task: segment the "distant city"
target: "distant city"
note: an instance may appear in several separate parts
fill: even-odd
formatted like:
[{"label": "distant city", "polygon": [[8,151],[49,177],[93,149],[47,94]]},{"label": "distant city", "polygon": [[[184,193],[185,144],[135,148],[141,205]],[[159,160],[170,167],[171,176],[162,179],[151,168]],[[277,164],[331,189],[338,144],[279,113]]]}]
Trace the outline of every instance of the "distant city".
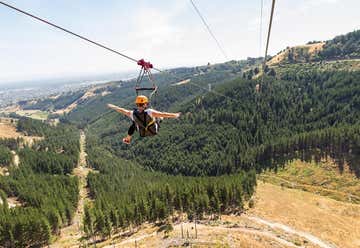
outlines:
[{"label": "distant city", "polygon": [[108,82],[112,81],[127,80],[135,77],[137,72],[127,72],[125,73],[117,73],[101,75],[91,76],[85,76],[68,78],[46,79],[30,81],[14,82],[0,82],[0,108],[15,104],[20,101],[28,100],[45,98],[51,95],[59,94],[78,90],[86,87],[90,85],[99,84]]}]

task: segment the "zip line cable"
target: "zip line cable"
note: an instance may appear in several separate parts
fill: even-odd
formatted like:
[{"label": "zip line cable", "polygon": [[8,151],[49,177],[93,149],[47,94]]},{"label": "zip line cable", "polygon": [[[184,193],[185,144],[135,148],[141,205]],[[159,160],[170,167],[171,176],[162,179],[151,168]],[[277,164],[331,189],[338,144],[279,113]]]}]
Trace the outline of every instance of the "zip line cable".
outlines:
[{"label": "zip line cable", "polygon": [[[127,59],[137,63],[139,61],[138,60],[119,52],[106,46],[99,43],[91,40],[81,35],[75,33],[69,30],[57,25],[50,22],[46,20],[27,12],[8,4],[4,2],[0,1],[0,4],[26,15],[37,20],[61,30],[67,33],[77,37],[81,39],[91,43],[95,45],[105,49],[116,54],[121,56]],[[160,71],[159,69],[153,68],[155,70]]]},{"label": "zip line cable", "polygon": [[262,83],[263,83],[265,71],[263,70],[265,70],[267,55],[269,42],[270,38],[272,23],[274,10],[275,4],[275,0],[272,0],[272,4],[270,18],[269,26],[268,30],[267,39],[266,47],[264,60],[263,61],[262,69],[263,69],[262,79]]},{"label": "zip line cable", "polygon": [[261,0],[261,4],[260,19],[260,33],[259,37],[260,35],[259,40],[260,40],[259,43],[259,55],[261,58],[262,42],[262,27],[263,11],[263,0]]},{"label": "zip line cable", "polygon": [[[76,33],[62,27],[58,25],[52,23],[46,20],[20,9],[6,3],[2,1],[0,1],[0,5],[1,4],[9,8],[28,16],[46,24],[61,30],[67,33],[77,37],[83,40],[93,44],[114,53],[134,62],[138,63],[140,61],[131,57],[119,52],[100,43],[96,42]],[[236,99],[225,95],[225,94],[220,93],[213,90],[209,91],[209,90],[197,84],[189,82],[189,84],[191,84],[197,87],[213,94],[227,98],[233,101],[239,102],[240,101]],[[161,70],[156,68],[152,68],[152,69],[161,73],[166,73],[168,74],[177,80],[181,81],[185,79],[179,77],[173,73],[167,70]],[[217,43],[220,49],[225,53],[222,53],[226,56],[225,52],[223,50],[208,26],[203,18],[201,17],[203,20],[205,25],[207,26],[210,33],[213,37]],[[195,5],[193,5],[197,11],[198,11]],[[198,12],[200,16],[201,16],[200,12]],[[191,1],[193,4],[192,0],[189,1]]]},{"label": "zip line cable", "polygon": [[209,25],[207,23],[205,19],[193,1],[194,0],[190,0],[191,3],[197,13],[205,26],[209,33],[215,41],[218,47],[225,58],[227,61],[228,59],[228,57],[225,51],[218,40],[214,34],[211,30]]}]

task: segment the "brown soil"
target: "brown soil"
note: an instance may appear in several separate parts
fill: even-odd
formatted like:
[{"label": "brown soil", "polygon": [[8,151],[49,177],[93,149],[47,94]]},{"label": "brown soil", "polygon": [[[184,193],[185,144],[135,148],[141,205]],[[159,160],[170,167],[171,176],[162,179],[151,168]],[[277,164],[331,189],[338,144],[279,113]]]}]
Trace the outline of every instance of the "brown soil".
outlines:
[{"label": "brown soil", "polygon": [[0,123],[0,138],[17,138],[21,136],[22,134],[16,131],[16,129],[14,125],[10,124]]}]

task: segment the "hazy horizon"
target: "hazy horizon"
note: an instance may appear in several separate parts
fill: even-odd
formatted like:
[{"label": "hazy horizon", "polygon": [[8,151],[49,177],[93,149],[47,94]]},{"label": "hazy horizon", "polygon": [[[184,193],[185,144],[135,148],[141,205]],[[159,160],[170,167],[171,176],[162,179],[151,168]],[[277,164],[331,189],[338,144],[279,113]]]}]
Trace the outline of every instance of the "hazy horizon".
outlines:
[{"label": "hazy horizon", "polygon": [[[264,0],[261,33],[260,29],[260,1],[240,1],[230,0],[225,2],[218,0],[211,1],[199,0],[195,2],[228,55],[225,59],[192,7],[188,0],[175,0],[171,1],[157,0],[149,2],[145,1],[121,1],[110,0],[105,4],[100,2],[78,1],[45,2],[40,0],[8,0],[6,2],[115,49],[133,58],[149,60],[158,68],[172,68],[176,67],[219,63],[231,60],[236,60],[264,56],[265,39],[269,19],[271,0]],[[139,70],[137,64],[67,34],[0,5],[0,15],[2,19],[0,47],[1,61],[0,83],[56,77],[71,77],[75,75],[89,75]],[[269,49],[269,54],[273,55],[288,46],[300,45],[313,40],[326,40],[359,29],[358,12],[360,1],[352,0],[306,0],[302,1],[282,1],[276,3]]]},{"label": "hazy horizon", "polygon": [[0,90],[2,87],[11,88],[16,88],[22,86],[41,86],[45,84],[54,85],[62,83],[70,84],[79,83],[79,81],[101,81],[122,80],[126,80],[135,77],[137,73],[136,71],[131,72],[114,72],[95,74],[77,74],[60,76],[48,77],[41,77],[37,78],[20,80],[20,79],[8,81],[4,81],[0,82]]}]

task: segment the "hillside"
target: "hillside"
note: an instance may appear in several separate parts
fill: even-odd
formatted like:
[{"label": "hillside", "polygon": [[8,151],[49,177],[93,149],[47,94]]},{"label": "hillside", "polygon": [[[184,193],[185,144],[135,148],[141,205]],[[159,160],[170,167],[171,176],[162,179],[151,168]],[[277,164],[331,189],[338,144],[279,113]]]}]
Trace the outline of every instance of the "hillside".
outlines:
[{"label": "hillside", "polygon": [[360,29],[343,35],[337,36],[333,39],[325,41],[317,42],[318,41],[309,42],[308,44],[299,46],[292,47],[288,47],[280,52],[276,55],[271,58],[267,63],[270,66],[287,63],[304,63],[322,61],[352,59],[360,59]]},{"label": "hillside", "polygon": [[[277,155],[281,161],[283,154],[274,154],[281,144],[294,146],[295,152],[299,152],[298,139],[312,132],[312,137],[322,136],[321,129],[330,132],[336,142],[338,130],[346,129],[357,134],[347,141],[357,143],[359,119],[358,97],[359,87],[357,83],[360,76],[359,72],[324,72],[308,71],[306,77],[300,80],[298,74],[292,74],[287,81],[267,79],[267,84],[271,84],[271,90],[259,96],[254,90],[256,82],[237,79],[216,89],[230,98],[226,98],[208,93],[204,98],[200,97],[187,103],[176,109],[184,113],[181,121],[173,120],[164,121],[159,136],[149,139],[135,140],[133,146],[127,147],[122,144],[118,133],[125,133],[129,122],[124,118],[115,113],[108,114],[89,126],[89,131],[99,137],[99,142],[110,146],[117,155],[130,159],[134,159],[148,169],[164,171],[171,174],[178,174],[198,176],[203,175],[218,175],[230,173],[256,166],[258,170],[279,165],[272,162]],[[308,141],[315,145],[322,146],[320,139]],[[317,151],[310,148],[305,151],[311,154]],[[151,148],[151,153],[142,154],[147,148]],[[358,171],[355,161],[353,170]],[[267,146],[271,153],[266,155]],[[231,100],[232,99],[241,99],[241,101]],[[301,158],[300,154],[293,154]]]},{"label": "hillside", "polygon": [[286,165],[286,167],[279,169],[277,172],[269,171],[260,175],[259,178],[260,180],[284,187],[302,190],[334,199],[339,201],[360,204],[360,186],[359,181],[351,171],[348,165],[344,165],[341,171],[334,162],[330,160],[323,160],[319,162],[314,162],[308,163],[297,160]]},{"label": "hillside", "polygon": [[[165,180],[176,195],[184,193],[172,183],[183,185],[176,179],[185,175],[188,178],[203,176],[205,185],[208,177],[224,175],[224,180],[230,175],[256,169],[260,174],[263,170],[286,168],[288,162],[297,159],[309,162],[317,162],[329,157],[334,161],[339,171],[343,170],[344,164],[354,178],[353,182],[356,186],[360,175],[359,150],[360,131],[359,120],[359,89],[360,72],[355,68],[348,70],[346,61],[339,61],[338,66],[344,66],[344,71],[333,68],[322,68],[320,64],[305,64],[304,70],[294,70],[294,63],[282,67],[281,79],[270,77],[265,78],[264,90],[261,94],[254,91],[257,81],[237,78],[220,84],[213,89],[221,94],[208,93],[190,98],[182,92],[191,92],[195,88],[190,84],[180,84],[176,90],[165,87],[156,99],[156,108],[161,110],[182,111],[183,117],[179,120],[163,120],[160,133],[157,137],[143,139],[135,138],[131,146],[122,145],[121,138],[126,132],[129,122],[125,117],[111,111],[88,123],[88,133],[93,139],[90,147],[102,147],[117,157],[123,159],[127,159],[139,165],[149,173],[159,172],[168,174],[158,175],[157,181]],[[96,164],[98,169],[104,168],[104,175],[91,177],[90,183],[94,189],[95,198],[98,203],[90,212],[95,224],[100,212],[107,212],[110,219],[111,211],[119,211],[119,216],[134,204],[134,211],[138,213],[137,203],[144,201],[146,205],[157,206],[147,197],[133,201],[119,197],[117,192],[128,192],[118,186],[114,188],[110,185],[126,185],[133,180],[126,183],[118,179],[123,173],[120,169],[110,168],[99,158],[91,164]],[[214,207],[216,195],[205,195],[196,200],[196,193],[192,193],[195,209],[199,208],[199,215],[207,207],[207,199],[202,203],[202,197],[208,198],[210,206]],[[137,184],[150,189],[154,187],[161,191],[161,185],[149,185],[146,181],[155,181],[140,173],[142,177],[135,180]],[[157,196],[160,202],[167,199],[160,193],[147,193]],[[115,207],[129,200],[129,207]],[[136,195],[143,195],[139,189],[134,190]],[[192,209],[187,208],[186,212],[192,216]],[[322,187],[324,193],[333,189]],[[211,78],[198,83],[205,85]],[[96,149],[93,153],[100,154],[101,150]],[[203,185],[196,192],[203,192]],[[347,194],[347,187],[341,195]]]},{"label": "hillside", "polygon": [[274,65],[289,62],[287,63],[296,62],[301,62],[305,63],[307,62],[314,61],[317,57],[319,53],[323,50],[326,43],[324,42],[316,42],[318,43],[307,44],[302,46],[288,47],[284,50],[283,50],[276,55],[271,58],[266,64],[270,66]]},{"label": "hillside", "polygon": [[165,232],[162,227],[146,223],[131,233],[123,232],[113,235],[111,239],[103,242],[97,243],[97,247],[112,247],[114,243],[118,247],[129,247],[137,245],[139,247],[185,247],[191,245],[197,247],[287,247],[349,247],[357,247],[360,243],[359,237],[360,231],[359,214],[360,206],[333,200],[319,195],[294,189],[289,189],[267,183],[259,182],[254,197],[254,206],[241,215],[222,215],[220,220],[198,220],[195,228],[195,223],[187,221],[185,217],[178,219],[172,223],[173,230]]},{"label": "hillside", "polygon": [[[111,102],[121,105],[127,105],[133,96],[136,79],[125,81],[120,81],[110,82],[105,84],[93,85],[77,91],[73,91],[62,94],[54,95],[44,99],[35,99],[27,101],[20,101],[17,105],[9,106],[0,110],[0,114],[10,115],[14,117],[26,116],[31,118],[40,119],[68,119],[83,124],[93,121],[107,110],[104,102]],[[184,101],[192,98],[197,95],[202,94],[210,85],[214,86],[232,78],[238,77],[245,70],[260,63],[260,59],[247,58],[247,60],[235,61],[230,61],[226,63],[202,66],[171,69],[161,73],[155,73],[154,78],[160,90],[158,94],[170,95],[174,98],[170,101],[175,102],[180,100]],[[178,88],[183,80],[193,86],[188,90],[184,91]],[[173,91],[178,91],[181,95],[174,97]],[[143,85],[149,85],[148,81],[144,80]],[[161,106],[167,106],[167,101]]]},{"label": "hillside", "polygon": [[[183,112],[180,120],[162,120],[159,135],[149,138],[139,138],[136,133],[131,145],[124,145],[121,140],[126,133],[130,122],[127,118],[106,108],[107,102],[133,109],[134,81],[114,82],[40,100],[20,103],[20,110],[44,111],[52,118],[60,118],[59,124],[37,121],[11,114],[19,119],[13,131],[43,138],[34,142],[33,146],[21,146],[17,139],[0,139],[0,159],[9,164],[12,149],[16,151],[20,159],[19,167],[10,170],[8,176],[0,176],[0,196],[3,203],[0,207],[0,247],[44,246],[56,240],[74,245],[99,243],[109,245],[112,238],[125,247],[136,242],[142,245],[147,244],[215,246],[226,244],[230,246],[249,245],[256,247],[334,247],[356,247],[359,230],[357,219],[358,189],[360,174],[360,70],[352,44],[358,44],[358,31],[324,43],[309,44],[300,49],[311,54],[310,61],[324,55],[325,62],[308,62],[296,54],[296,61],[273,64],[265,77],[260,93],[255,90],[261,79],[251,80],[253,72],[260,64],[261,58],[188,68],[176,68],[167,73],[153,75],[160,89],[151,106],[159,110]],[[9,209],[6,200],[14,196],[22,206]],[[190,233],[189,239],[180,238],[182,224]],[[332,46],[338,47],[342,52],[321,55]],[[199,239],[193,238],[194,232],[192,228],[194,221],[198,223]],[[85,149],[87,153],[85,174],[77,174],[84,163]],[[85,140],[79,129],[85,131],[87,148],[83,148]],[[333,229],[335,220],[344,224]],[[79,207],[84,204],[82,217]],[[80,238],[80,219],[83,234]],[[274,185],[260,182],[259,178]]]}]

